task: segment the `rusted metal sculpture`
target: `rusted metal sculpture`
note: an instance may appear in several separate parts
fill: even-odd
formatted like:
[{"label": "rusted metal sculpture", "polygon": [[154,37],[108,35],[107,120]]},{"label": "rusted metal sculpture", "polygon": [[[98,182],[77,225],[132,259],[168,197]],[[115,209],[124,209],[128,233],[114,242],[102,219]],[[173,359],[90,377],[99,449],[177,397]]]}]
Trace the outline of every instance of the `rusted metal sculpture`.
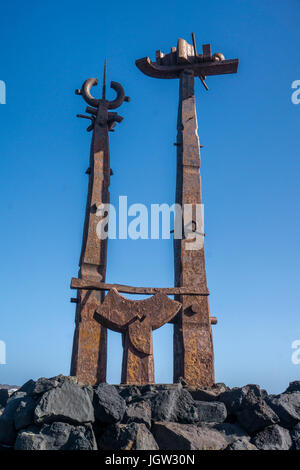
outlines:
[{"label": "rusted metal sculpture", "polygon": [[[86,110],[91,116],[77,115],[81,117],[91,119],[92,123],[87,130],[93,130],[90,161],[90,166],[87,172],[90,178],[85,224],[79,274],[79,278],[72,280],[71,287],[78,290],[77,298],[73,300],[77,303],[76,320],[71,369],[71,375],[76,375],[80,381],[93,384],[106,380],[107,350],[107,327],[123,334],[123,346],[122,383],[148,384],[154,382],[154,372],[152,338],[152,330],[156,329],[168,322],[178,313],[181,304],[168,298],[166,294],[156,290],[151,298],[140,301],[132,301],[120,295],[117,290],[118,285],[109,285],[105,283],[107,251],[107,238],[101,239],[98,235],[96,229],[99,219],[96,213],[98,207],[103,203],[109,203],[110,161],[109,155],[108,134],[116,122],[121,122],[122,118],[116,113],[107,110],[116,108],[129,99],[124,94],[123,89],[119,83],[111,82],[111,86],[117,93],[117,97],[113,102],[105,99],[105,79],[104,79],[102,100],[91,97],[90,88],[97,83],[97,79],[88,79],[76,93],[81,95],[89,105]],[[104,291],[110,291],[104,298]]]},{"label": "rusted metal sculpture", "polygon": [[159,328],[172,319],[178,312],[181,307],[180,303],[172,300],[165,294],[159,292],[149,298],[139,301],[130,300],[119,294],[118,290],[113,287],[106,296],[101,306],[99,306],[96,312],[102,325],[112,330],[119,332],[123,334],[123,345],[124,351],[123,358],[121,383],[136,383],[134,384],[154,383],[154,370],[152,336],[152,330]]},{"label": "rusted metal sculpture", "polygon": [[[166,79],[179,78],[179,101],[177,131],[177,169],[176,202],[182,206],[182,216],[184,219],[185,204],[191,204],[194,212],[197,204],[201,204],[200,153],[194,92],[194,77],[199,77],[204,86],[208,89],[205,80],[206,76],[233,73],[237,73],[238,59],[230,60],[225,60],[223,54],[217,53],[212,55],[210,45],[203,45],[203,54],[197,55],[195,39],[193,34],[193,46],[182,39],[178,40],[177,48],[172,48],[170,53],[165,55],[160,51],[156,51],[156,61],[152,62],[148,57],[136,61],[136,65],[144,74],[156,78]],[[176,295],[176,299],[183,305],[174,322],[174,382],[178,381],[179,377],[183,377],[189,385],[200,386],[211,386],[214,382],[214,359],[211,324],[216,323],[215,319],[210,319],[208,296],[191,294]],[[204,247],[204,243],[199,250],[189,250],[190,239],[174,239],[175,282],[175,286],[201,292],[207,292]],[[194,231],[199,230],[195,219]]]},{"label": "rusted metal sculpture", "polygon": [[[80,267],[78,277],[85,282],[105,282],[107,255],[107,239],[100,239],[95,231],[100,218],[96,215],[97,207],[103,203],[109,203],[110,199],[109,188],[111,171],[110,164],[108,132],[112,130],[116,122],[120,123],[123,118],[116,113],[109,110],[118,108],[125,101],[130,101],[125,94],[122,86],[116,82],[111,82],[111,87],[118,93],[114,101],[106,100],[106,63],[105,61],[102,95],[102,99],[96,99],[90,94],[91,87],[97,85],[97,78],[91,78],[85,81],[80,90],[76,90],[76,94],[81,95],[88,105],[86,109],[87,115],[78,115],[78,117],[89,119],[91,123],[87,130],[93,131],[90,155],[90,165],[86,172],[89,176],[89,184],[81,255],[79,265]],[[70,299],[77,303],[71,369],[71,375],[76,375],[81,382],[95,384],[106,380],[107,348],[107,330],[94,317],[95,311],[103,301],[104,293],[97,290],[84,290],[78,290],[77,299]]]},{"label": "rusted metal sculpture", "polygon": [[[97,83],[97,79],[88,79],[78,91],[89,105],[86,110],[91,116],[78,115],[93,121],[87,130],[93,130],[90,165],[87,172],[90,176],[89,190],[79,276],[72,279],[71,288],[77,289],[76,327],[74,339],[71,373],[84,382],[94,384],[106,379],[106,331],[107,327],[123,335],[123,358],[121,382],[129,384],[145,384],[154,382],[152,331],[169,322],[174,322],[174,382],[183,377],[189,385],[201,386],[214,384],[214,363],[211,325],[217,323],[217,318],[210,317],[203,242],[199,249],[190,249],[191,238],[174,239],[175,277],[175,287],[166,288],[138,287],[105,283],[107,240],[99,239],[96,233],[97,218],[96,209],[100,204],[109,202],[110,167],[108,141],[108,131],[123,118],[107,110],[117,108],[127,99],[120,84],[112,81],[111,86],[118,94],[114,101],[106,101],[104,79],[102,100],[95,100],[90,93],[90,88]],[[212,55],[210,45],[203,45],[203,54],[198,55],[193,34],[193,46],[179,38],[177,48],[172,48],[170,53],[165,55],[160,50],[156,54],[156,62],[152,62],[148,57],[135,61],[138,68],[147,75],[157,78],[179,78],[180,84],[177,143],[177,174],[176,203],[182,207],[182,217],[185,221],[185,204],[192,206],[192,214],[197,213],[196,206],[201,203],[200,154],[194,93],[194,76],[199,77],[205,88],[208,89],[205,80],[206,76],[237,72],[238,60],[226,60],[220,52]],[[145,300],[130,300],[119,293],[152,295]],[[196,215],[191,228],[193,233],[200,232]],[[177,300],[171,300],[167,295],[174,295]]]},{"label": "rusted metal sculpture", "polygon": [[[182,303],[169,299],[168,295],[182,295],[182,294],[207,297],[210,293],[206,290],[202,292],[192,287],[174,287],[168,288],[136,287],[117,284],[108,284],[101,281],[95,281],[73,278],[71,282],[71,288],[86,291],[110,291],[96,309],[94,316],[103,327],[122,333],[123,337],[123,354],[121,382],[125,384],[145,384],[154,383],[154,370],[152,340],[152,331],[171,321],[178,314]],[[123,296],[118,292],[152,295],[152,297],[140,301],[130,300]],[[212,317],[210,320],[212,324],[216,323],[216,318]]]}]

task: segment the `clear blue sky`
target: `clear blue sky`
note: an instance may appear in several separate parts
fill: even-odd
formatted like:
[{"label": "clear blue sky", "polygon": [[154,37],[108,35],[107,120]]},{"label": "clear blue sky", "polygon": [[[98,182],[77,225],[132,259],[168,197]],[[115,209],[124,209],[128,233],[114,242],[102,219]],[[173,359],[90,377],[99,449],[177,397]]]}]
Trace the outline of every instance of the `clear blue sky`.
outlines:
[{"label": "clear blue sky", "polygon": [[[290,380],[300,379],[300,367],[291,363],[291,342],[300,338],[299,251],[299,129],[300,107],[291,103],[291,83],[300,78],[299,42],[300,0],[275,0],[151,1],[80,2],[76,0],[34,1],[2,2],[0,41],[1,52],[0,77],[7,84],[7,105],[0,105],[1,303],[0,339],[7,343],[7,365],[0,365],[0,383],[24,383],[27,379],[69,372],[74,323],[75,306],[68,301],[75,293],[69,289],[70,278],[77,275],[85,206],[90,137],[85,131],[86,122],[74,116],[86,109],[82,100],[73,93],[87,77],[102,76],[104,58],[108,57],[108,79],[121,82],[132,101],[118,110],[125,118],[111,137],[111,165],[114,171],[111,186],[112,201],[116,202],[119,195],[127,195],[129,203],[173,203],[175,190],[176,126],[178,80],[155,80],[141,74],[135,66],[135,59],[148,55],[154,58],[156,48],[168,52],[180,36],[190,40],[191,31],[195,32],[198,44],[211,43],[213,52],[222,51],[227,58],[240,58],[239,74],[208,79],[209,92],[197,82],[196,95],[200,139],[204,147],[202,154],[203,199],[205,206],[206,258],[211,311],[220,321],[214,328],[216,380],[235,386],[257,382],[272,392],[282,391]],[[107,281],[139,285],[173,285],[173,259],[172,240],[115,240],[109,245]],[[172,327],[167,325],[154,333],[156,380],[162,382],[172,381]],[[110,333],[108,380],[116,384],[120,379],[121,338],[117,333]]]}]

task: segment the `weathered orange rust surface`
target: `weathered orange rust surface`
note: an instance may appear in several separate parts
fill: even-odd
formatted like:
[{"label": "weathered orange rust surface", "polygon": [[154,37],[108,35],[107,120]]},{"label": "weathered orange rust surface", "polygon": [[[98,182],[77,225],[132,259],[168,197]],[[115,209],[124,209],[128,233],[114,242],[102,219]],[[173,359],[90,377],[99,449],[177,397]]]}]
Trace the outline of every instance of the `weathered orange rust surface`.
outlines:
[{"label": "weathered orange rust surface", "polygon": [[151,297],[141,301],[130,300],[120,294],[117,290],[113,288],[109,292],[101,305],[97,308],[95,316],[103,326],[122,333],[123,335],[123,346],[124,350],[122,366],[122,372],[121,383],[138,384],[154,383],[154,369],[153,356],[152,331],[171,321],[178,312],[181,306],[179,302],[171,300],[166,294],[158,293]]},{"label": "weathered orange rust surface", "polygon": [[[80,302],[77,306],[76,321],[76,327],[74,337],[71,371],[71,375],[76,375],[82,383],[95,384],[106,380],[106,360],[107,342],[107,330],[94,320],[94,313],[96,308],[100,301],[99,296],[95,296],[95,292],[81,291],[79,295]],[[80,322],[77,316],[80,315]]]},{"label": "weathered orange rust surface", "polygon": [[[97,235],[97,226],[100,220],[97,209],[102,203],[110,203],[109,187],[110,183],[110,161],[108,133],[116,122],[121,122],[122,118],[117,113],[107,111],[116,108],[125,101],[130,99],[124,95],[123,87],[118,82],[111,82],[111,86],[117,93],[116,99],[112,101],[105,100],[105,82],[104,80],[102,100],[93,98],[90,92],[91,87],[97,84],[97,79],[88,79],[76,93],[82,95],[88,106],[86,110],[91,116],[78,115],[92,120],[88,130],[93,130],[90,154],[90,165],[87,172],[89,176],[89,182],[82,247],[80,261],[80,268],[78,277],[90,283],[97,283],[105,281],[107,259],[107,238],[103,239]],[[107,355],[107,333],[106,328],[97,322],[94,316],[95,311],[104,299],[104,292],[84,290],[78,292],[71,369],[71,375],[76,375],[80,381],[90,384],[95,384],[106,381]]]},{"label": "weathered orange rust surface", "polygon": [[[214,381],[214,359],[208,297],[184,295],[179,297],[182,304],[182,309],[174,324],[174,381],[176,382],[180,376],[184,378],[189,385],[212,385]],[[194,92],[194,78],[193,71],[188,70],[181,73],[180,78],[178,121],[177,148],[177,175],[176,202],[182,205],[184,218],[185,204],[201,204],[200,154]],[[191,286],[201,291],[207,291],[204,248],[204,243],[200,249],[188,249],[191,242],[188,238],[174,240],[175,286]]]},{"label": "weathered orange rust surface", "polygon": [[[149,57],[137,60],[136,65],[143,73],[154,78],[167,79],[179,78],[179,101],[177,133],[177,170],[176,201],[182,208],[183,227],[187,203],[191,206],[193,216],[191,229],[204,237],[202,231],[202,224],[198,225],[196,214],[196,206],[202,203],[201,196],[200,163],[200,149],[197,131],[197,122],[194,92],[194,76],[199,77],[204,87],[208,89],[205,79],[210,75],[218,75],[237,72],[238,64],[238,59],[226,60],[223,54],[219,53],[212,54],[210,44],[202,45],[203,54],[197,54],[195,37],[192,33],[193,46],[182,39],[178,40],[177,48],[172,48],[170,53],[165,54],[159,50],[156,53],[156,62],[151,61]],[[216,324],[216,317],[210,318],[209,305],[207,296],[183,294],[174,297],[182,303],[182,308],[174,321],[174,382],[178,381],[180,377],[184,378],[188,385],[199,386],[212,385],[214,381],[214,359],[211,324]],[[174,237],[175,287],[188,288],[197,292],[207,292],[204,247],[204,242],[196,249],[189,250],[192,240],[185,235],[182,239]]]},{"label": "weathered orange rust surface", "polygon": [[[102,203],[110,203],[109,187],[110,179],[109,170],[110,166],[109,157],[108,134],[107,120],[102,126],[95,124],[92,139],[90,161],[88,198],[86,208],[85,224],[80,262],[79,278],[96,282],[105,280],[107,248],[107,240],[101,240],[97,235],[96,228],[100,218],[96,214],[97,207]],[[94,318],[95,310],[103,298],[103,293],[83,290],[78,293],[78,300],[76,316],[76,325],[72,358],[71,375],[76,375],[83,383],[96,384],[106,380],[107,346],[107,332]],[[106,114],[104,109],[101,114]]]},{"label": "weathered orange rust surface", "polygon": [[[211,325],[217,322],[215,317],[210,317],[205,265],[203,224],[198,221],[196,208],[201,204],[200,153],[194,92],[194,77],[198,76],[206,89],[206,75],[217,75],[237,72],[238,59],[228,60],[220,53],[212,54],[210,44],[203,45],[203,54],[197,54],[194,34],[192,45],[179,38],[177,47],[168,54],[157,51],[155,63],[147,57],[136,61],[136,65],[145,74],[156,78],[179,79],[180,88],[179,99],[177,145],[177,170],[176,201],[182,208],[183,227],[188,204],[192,210],[192,230],[197,241],[199,234],[202,243],[196,248],[190,249],[193,241],[185,231],[183,239],[174,238],[175,288],[167,289],[141,288],[119,285],[119,290],[130,293],[154,293],[153,297],[140,301],[132,301],[119,294],[116,285],[105,284],[107,241],[99,239],[96,233],[96,227],[99,220],[95,213],[100,204],[109,202],[110,167],[108,133],[116,122],[120,122],[123,118],[107,110],[114,109],[129,100],[120,84],[111,81],[111,86],[118,94],[114,101],[105,100],[105,82],[101,100],[96,100],[90,93],[90,88],[97,83],[97,79],[88,79],[78,91],[89,105],[86,111],[92,116],[81,116],[92,120],[88,130],[93,130],[89,174],[89,188],[79,275],[79,279],[72,281],[78,291],[75,330],[71,372],[84,382],[94,384],[106,380],[106,328],[122,332],[124,347],[121,382],[141,384],[154,382],[152,331],[168,322],[174,322],[174,382],[183,377],[189,386],[211,386],[214,382],[214,358]],[[175,294],[176,302],[169,299],[166,293]]]}]

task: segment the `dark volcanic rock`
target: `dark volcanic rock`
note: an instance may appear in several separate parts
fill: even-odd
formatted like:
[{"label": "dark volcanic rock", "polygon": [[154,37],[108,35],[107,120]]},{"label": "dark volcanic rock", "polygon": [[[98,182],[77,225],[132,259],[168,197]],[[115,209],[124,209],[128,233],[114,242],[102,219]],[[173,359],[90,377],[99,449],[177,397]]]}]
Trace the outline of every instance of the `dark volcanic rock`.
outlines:
[{"label": "dark volcanic rock", "polygon": [[74,426],[67,423],[55,422],[50,425],[45,425],[41,428],[37,426],[31,426],[25,430],[19,432],[15,445],[15,450],[96,450],[97,448],[95,439],[91,425],[83,426]]},{"label": "dark volcanic rock", "polygon": [[198,417],[197,422],[216,423],[221,423],[225,421],[227,416],[227,412],[226,407],[223,403],[219,402],[213,402],[195,401],[196,404]]},{"label": "dark volcanic rock", "polygon": [[296,450],[300,450],[300,423],[299,423],[292,429],[291,434],[292,439],[294,448]]},{"label": "dark volcanic rock", "polygon": [[98,444],[100,450],[158,450],[159,448],[153,436],[144,424],[140,423],[132,423],[128,424],[111,424],[102,435]]},{"label": "dark volcanic rock", "polygon": [[258,449],[263,450],[288,450],[292,447],[292,442],[290,434],[288,430],[276,424],[268,427],[263,430],[256,435],[251,441]]},{"label": "dark volcanic rock", "polygon": [[300,392],[300,381],[293,381],[292,383],[291,381],[288,387],[284,393],[287,393]]},{"label": "dark volcanic rock", "polygon": [[57,387],[62,385],[66,381],[73,383],[77,383],[78,382],[76,377],[67,376],[60,375],[50,378],[40,377],[36,382],[32,379],[26,382],[19,390],[28,394],[29,395],[41,395],[50,390]]},{"label": "dark volcanic rock", "polygon": [[5,388],[1,389],[0,390],[0,405],[1,407],[5,407],[9,397],[9,390]]},{"label": "dark volcanic rock", "polygon": [[245,430],[251,434],[261,430],[270,425],[278,423],[279,419],[273,409],[269,407],[265,400],[268,399],[267,392],[256,385],[247,385],[241,388],[234,388],[219,395],[218,399],[226,405],[229,417],[229,421],[236,422],[242,426]]},{"label": "dark volcanic rock", "polygon": [[192,387],[187,387],[187,389],[191,395],[194,400],[199,401],[217,401],[218,398],[220,394],[230,390],[225,384],[221,383],[216,383],[218,384],[215,384],[211,387],[200,388]]},{"label": "dark volcanic rock", "polygon": [[249,440],[245,439],[238,439],[229,445],[225,450],[239,450],[237,451],[244,450],[258,450]]},{"label": "dark volcanic rock", "polygon": [[172,391],[177,390],[179,391],[183,389],[182,384],[180,383],[177,383],[173,384],[149,384],[141,386],[140,389],[142,395],[151,393],[155,394],[162,391]]},{"label": "dark volcanic rock", "polygon": [[268,398],[267,401],[268,404],[280,418],[280,424],[286,427],[291,428],[297,424],[300,420],[300,392],[297,391],[292,393],[286,393]]},{"label": "dark volcanic rock", "polygon": [[35,385],[36,382],[33,380],[31,379],[29,380],[19,388],[19,391],[28,394],[32,394],[32,393],[34,389]]},{"label": "dark volcanic rock", "polygon": [[130,385],[126,386],[116,386],[117,391],[118,389],[119,395],[127,402],[125,403],[129,403],[136,398],[140,397],[141,396],[141,392],[138,386]]},{"label": "dark volcanic rock", "polygon": [[19,393],[17,392],[9,398],[6,406],[0,418],[0,444],[13,445],[16,437],[16,431],[14,423],[14,418],[15,412],[20,402],[25,395],[25,393]]},{"label": "dark volcanic rock", "polygon": [[54,377],[49,379],[44,377],[37,380],[33,389],[32,393],[38,395],[43,394],[57,387],[62,381],[61,377],[59,375],[58,377]]},{"label": "dark volcanic rock", "polygon": [[133,403],[127,406],[124,417],[124,423],[128,424],[133,422],[145,424],[150,430],[151,426],[151,408],[149,403],[145,401],[134,403]]},{"label": "dark volcanic rock", "polygon": [[0,417],[0,444],[13,445],[14,442],[17,434],[14,425],[13,415],[3,412],[1,416]]},{"label": "dark volcanic rock", "polygon": [[58,386],[47,391],[41,398],[34,412],[34,420],[36,424],[49,423],[56,421],[68,422],[77,424],[92,422],[94,421],[94,410],[88,393],[85,389],[81,388],[74,382],[68,380],[64,381]]},{"label": "dark volcanic rock", "polygon": [[78,386],[87,393],[90,399],[91,403],[93,403],[94,395],[94,390],[92,386],[90,385],[85,385],[87,384],[81,385],[79,381],[78,384]]},{"label": "dark volcanic rock", "polygon": [[14,416],[14,420],[15,428],[19,430],[26,427],[30,425],[34,422],[34,411],[37,404],[37,400],[30,396],[26,396],[21,398],[15,412]]},{"label": "dark volcanic rock", "polygon": [[11,394],[10,395],[7,402],[7,406],[10,402],[14,402],[12,401],[23,398],[27,395],[25,394],[27,393],[21,392],[18,390],[16,391],[15,391]]},{"label": "dark volcanic rock", "polygon": [[249,385],[239,388],[229,389],[223,384],[200,388],[188,387],[184,381],[175,384],[123,385],[114,386],[103,382],[95,387],[78,382],[78,378],[60,375],[52,378],[41,378],[36,381],[30,380],[17,391],[4,390],[0,388],[0,450],[13,448],[30,450],[88,450],[97,448],[95,433],[99,449],[108,450],[207,450],[247,450],[266,449],[275,450],[300,449],[300,381],[291,382],[286,391],[280,395],[269,395],[257,385]]},{"label": "dark volcanic rock", "polygon": [[246,431],[238,425],[225,422],[227,423],[223,423],[215,424],[212,427],[223,435],[227,442],[229,444],[233,443],[235,440],[240,439],[245,440],[243,439],[250,440],[250,437]]},{"label": "dark volcanic rock", "polygon": [[222,433],[211,427],[207,426],[198,426],[190,424],[183,424],[171,422],[156,422],[153,427],[153,434],[161,450],[221,450],[226,448],[228,444],[227,440]]},{"label": "dark volcanic rock", "polygon": [[170,421],[184,423],[195,423],[198,419],[198,414],[197,407],[193,399],[187,390],[175,388],[168,390],[162,390],[148,397],[152,412],[152,419],[155,421]]},{"label": "dark volcanic rock", "polygon": [[265,391],[262,391],[258,385],[254,385],[250,384],[240,388],[234,388],[229,391],[224,392],[219,395],[218,400],[225,404],[229,414],[234,414],[242,409],[252,405],[265,398]]},{"label": "dark volcanic rock", "polygon": [[256,403],[245,408],[238,412],[237,413],[237,421],[248,433],[252,434],[257,432],[261,430],[270,425],[278,423],[279,419],[275,412],[268,406],[264,400],[261,400]]},{"label": "dark volcanic rock", "polygon": [[95,415],[96,419],[102,423],[112,423],[121,422],[123,418],[125,411],[126,407],[126,403],[124,399],[119,395],[116,388],[112,385],[105,383],[99,384],[94,393],[94,400],[93,402],[95,410]]}]

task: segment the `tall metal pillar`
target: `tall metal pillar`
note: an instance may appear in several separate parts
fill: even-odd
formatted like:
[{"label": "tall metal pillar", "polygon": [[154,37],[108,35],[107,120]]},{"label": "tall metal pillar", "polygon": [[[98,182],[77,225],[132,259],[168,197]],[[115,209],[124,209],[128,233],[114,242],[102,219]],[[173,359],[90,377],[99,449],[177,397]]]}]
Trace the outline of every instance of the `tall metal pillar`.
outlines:
[{"label": "tall metal pillar", "polygon": [[[111,82],[111,86],[117,93],[116,99],[112,101],[106,100],[105,93],[105,85],[106,67],[105,65],[102,100],[93,98],[90,92],[91,87],[97,84],[97,78],[86,79],[81,89],[75,92],[82,96],[89,106],[85,109],[89,116],[77,115],[91,120],[91,124],[87,129],[93,131],[90,155],[90,165],[87,171],[89,182],[84,229],[79,271],[78,278],[91,283],[105,282],[107,258],[107,238],[103,239],[97,233],[97,225],[100,220],[97,209],[100,205],[110,203],[110,195],[109,190],[111,169],[110,165],[109,142],[108,133],[114,126],[116,122],[121,122],[123,118],[115,112],[109,112],[109,109],[114,109],[118,107],[125,101],[130,101],[125,95],[122,86],[116,82]],[[79,380],[85,383],[94,384],[106,381],[107,353],[107,329],[95,319],[95,312],[104,299],[104,292],[93,290],[84,290],[78,290],[76,301],[77,305],[76,309],[75,328],[71,367],[71,375],[77,376]]]},{"label": "tall metal pillar", "polygon": [[[179,377],[183,377],[189,385],[212,385],[214,381],[214,358],[208,296],[200,296],[184,295],[179,298],[182,308],[174,323],[174,382],[178,381]],[[196,216],[196,206],[199,210],[202,203],[201,190],[200,163],[200,150],[197,129],[197,121],[194,91],[194,75],[193,70],[185,70],[180,73],[179,86],[179,100],[177,134],[177,166],[176,203],[182,205],[183,227],[184,224],[186,205],[191,205],[193,217],[193,225],[192,230],[197,233],[198,238],[205,236],[200,232],[202,224],[198,227]],[[194,238],[189,239],[185,237],[181,239],[174,239],[175,283],[175,287],[188,286],[202,292],[207,291],[204,246],[203,240],[197,243],[201,246],[195,246],[196,242]]]},{"label": "tall metal pillar", "polygon": [[160,50],[156,51],[156,60],[152,62],[148,56],[136,61],[137,67],[145,74],[151,77],[163,79],[179,79],[179,102],[177,132],[177,169],[176,202],[182,209],[183,226],[186,226],[187,211],[191,210],[191,228],[196,238],[200,236],[201,243],[197,246],[190,235],[186,236],[186,228],[182,239],[174,239],[175,288],[190,289],[191,294],[175,296],[183,306],[173,321],[174,325],[174,381],[177,382],[181,376],[190,386],[211,386],[214,382],[214,358],[211,325],[216,323],[216,319],[210,317],[206,276],[203,233],[201,233],[203,227],[201,216],[197,218],[197,210],[201,204],[200,149],[197,131],[197,122],[194,92],[194,77],[198,77],[207,90],[206,76],[236,73],[238,66],[238,59],[225,60],[224,54],[219,53],[211,54],[211,48],[209,44],[202,45],[202,54],[197,53],[194,34],[192,34],[193,44],[188,43],[182,39],[178,39],[177,48],[172,47],[170,53],[166,54]]}]

